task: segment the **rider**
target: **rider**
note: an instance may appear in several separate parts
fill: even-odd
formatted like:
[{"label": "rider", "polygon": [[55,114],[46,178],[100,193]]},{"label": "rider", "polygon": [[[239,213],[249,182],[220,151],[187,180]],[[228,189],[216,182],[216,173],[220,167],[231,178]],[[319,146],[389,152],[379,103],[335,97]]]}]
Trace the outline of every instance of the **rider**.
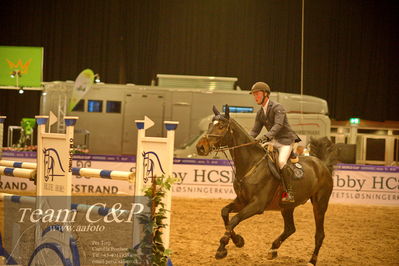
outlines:
[{"label": "rider", "polygon": [[278,163],[286,188],[286,196],[281,200],[284,202],[295,202],[292,190],[291,177],[292,171],[288,165],[286,165],[288,159],[292,151],[293,142],[299,142],[300,138],[296,134],[289,125],[285,109],[282,105],[269,99],[271,91],[269,85],[263,82],[257,82],[252,86],[250,94],[252,94],[257,104],[262,106],[257,113],[254,125],[249,134],[255,138],[258,136],[264,126],[267,128],[268,132],[258,140],[260,143],[264,144],[271,141],[274,147],[278,148],[279,154]]}]

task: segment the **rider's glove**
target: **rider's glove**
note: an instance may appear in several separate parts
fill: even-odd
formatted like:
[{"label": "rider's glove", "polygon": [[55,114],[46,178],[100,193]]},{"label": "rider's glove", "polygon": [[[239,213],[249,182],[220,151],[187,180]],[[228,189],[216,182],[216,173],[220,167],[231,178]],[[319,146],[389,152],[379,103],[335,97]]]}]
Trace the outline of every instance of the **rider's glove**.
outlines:
[{"label": "rider's glove", "polygon": [[259,143],[264,144],[271,141],[271,139],[267,136],[265,135],[259,139]]}]

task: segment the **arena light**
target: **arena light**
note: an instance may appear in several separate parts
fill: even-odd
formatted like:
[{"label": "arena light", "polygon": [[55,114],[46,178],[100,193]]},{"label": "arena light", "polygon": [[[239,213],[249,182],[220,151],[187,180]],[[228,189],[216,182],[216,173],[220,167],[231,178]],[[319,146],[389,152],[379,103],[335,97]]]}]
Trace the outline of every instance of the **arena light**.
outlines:
[{"label": "arena light", "polygon": [[350,124],[360,124],[360,119],[358,118],[350,118],[349,120]]},{"label": "arena light", "polygon": [[[229,109],[231,113],[253,113],[254,108],[253,107],[241,106],[229,106]],[[223,111],[224,113],[226,108],[224,105],[223,107]]]},{"label": "arena light", "polygon": [[99,74],[95,74],[94,78],[95,76],[95,83],[100,83],[101,82],[100,77],[100,75]]}]

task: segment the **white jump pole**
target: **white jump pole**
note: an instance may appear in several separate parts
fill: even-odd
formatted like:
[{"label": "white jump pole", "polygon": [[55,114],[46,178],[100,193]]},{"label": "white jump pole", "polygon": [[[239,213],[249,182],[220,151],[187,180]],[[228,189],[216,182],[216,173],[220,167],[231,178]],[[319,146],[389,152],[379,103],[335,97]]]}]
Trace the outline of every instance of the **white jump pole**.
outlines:
[{"label": "white jump pole", "polygon": [[22,178],[34,179],[36,175],[36,170],[34,169],[30,169],[16,168],[0,166],[0,175],[17,177]]},{"label": "white jump pole", "polygon": [[[134,184],[135,178],[135,172],[121,171],[111,170],[88,168],[84,168],[72,167],[72,175],[78,176],[82,176],[92,178],[102,178],[107,179],[127,181]],[[12,176],[24,178],[30,178],[32,179],[36,177],[37,163],[21,162],[5,160],[0,160],[0,175]]]},{"label": "white jump pole", "polygon": [[0,159],[2,156],[3,140],[4,124],[4,122],[6,118],[6,116],[0,116]]},{"label": "white jump pole", "polygon": [[[164,124],[167,131],[167,155],[165,158],[166,172],[166,176],[172,177],[173,172],[173,167],[174,149],[175,131],[177,128],[179,122],[169,121],[165,121]],[[165,197],[165,201],[167,210],[170,210],[166,214],[166,222],[168,226],[164,229],[163,239],[164,245],[165,243],[165,248],[169,248],[170,240],[170,225],[171,219],[172,197],[171,190],[166,193]]]},{"label": "white jump pole", "polygon": [[0,166],[10,167],[15,168],[34,169],[36,170],[37,166],[37,164],[36,163],[24,162],[20,162],[5,160],[0,160]]}]

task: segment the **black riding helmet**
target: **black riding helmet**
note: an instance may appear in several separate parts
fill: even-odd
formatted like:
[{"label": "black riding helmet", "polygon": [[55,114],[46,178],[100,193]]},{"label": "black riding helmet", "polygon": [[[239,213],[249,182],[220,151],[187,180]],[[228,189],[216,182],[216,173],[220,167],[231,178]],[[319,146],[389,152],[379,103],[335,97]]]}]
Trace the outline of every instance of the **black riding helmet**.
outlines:
[{"label": "black riding helmet", "polygon": [[251,94],[257,91],[261,91],[265,92],[262,99],[261,104],[263,104],[264,103],[266,98],[270,96],[271,91],[269,85],[267,83],[263,82],[256,82],[252,87],[250,93]]},{"label": "black riding helmet", "polygon": [[271,90],[268,84],[264,82],[256,82],[252,87],[250,93],[251,95],[253,92],[260,91],[264,91],[269,96],[271,92]]}]

